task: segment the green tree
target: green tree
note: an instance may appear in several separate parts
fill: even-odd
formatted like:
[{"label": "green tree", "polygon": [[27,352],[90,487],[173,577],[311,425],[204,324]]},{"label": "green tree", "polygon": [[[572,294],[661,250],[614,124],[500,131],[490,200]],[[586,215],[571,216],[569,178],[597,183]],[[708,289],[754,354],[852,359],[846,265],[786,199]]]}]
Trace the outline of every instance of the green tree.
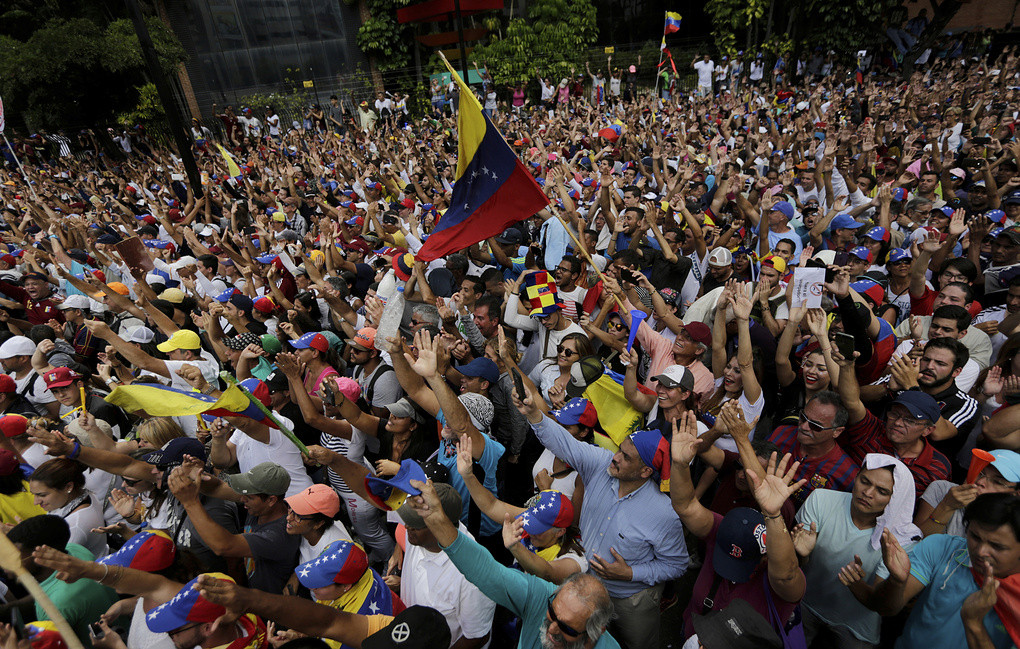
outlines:
[{"label": "green tree", "polygon": [[[138,87],[143,86],[147,80],[139,43],[129,19],[115,17],[98,2],[64,3],[58,1],[42,3],[34,13],[26,12],[22,2],[12,0],[5,13],[0,15],[0,87],[12,124],[22,120],[33,128],[78,127],[112,121],[115,116],[136,107],[140,100]],[[173,33],[158,19],[150,18],[147,23],[165,72],[172,75],[185,56],[183,49]]]},{"label": "green tree", "polygon": [[527,5],[528,17],[511,19],[501,37],[494,37],[485,45],[475,48],[471,57],[485,65],[496,83],[502,85],[515,85],[527,82],[533,76],[536,65],[541,64],[543,71],[558,77],[568,73],[572,66],[582,72],[587,51],[597,38],[596,14],[591,0],[530,0]]},{"label": "green tree", "polygon": [[364,19],[356,37],[358,46],[366,56],[372,59],[380,72],[388,72],[408,67],[411,60],[411,42],[414,34],[409,26],[398,23],[396,17],[396,10],[409,4],[411,0],[367,0],[367,6],[370,16]]}]

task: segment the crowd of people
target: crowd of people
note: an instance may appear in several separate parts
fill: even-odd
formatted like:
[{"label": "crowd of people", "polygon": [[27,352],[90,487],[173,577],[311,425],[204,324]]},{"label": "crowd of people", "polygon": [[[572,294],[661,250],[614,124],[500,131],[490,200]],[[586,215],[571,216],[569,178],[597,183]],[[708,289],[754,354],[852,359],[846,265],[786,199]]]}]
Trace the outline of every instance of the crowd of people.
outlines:
[{"label": "crowd of people", "polygon": [[695,59],[696,90],[655,95],[613,68],[560,82],[539,73],[541,99],[497,102],[489,79],[481,92],[486,111],[549,199],[548,207],[469,247],[426,263],[416,257],[449,208],[457,170],[456,106],[436,87],[433,116],[415,120],[382,94],[379,121],[358,121],[339,106],[311,111],[311,129],[224,110],[222,137],[196,123],[194,148],[203,184],[189,186],[179,152],[123,132],[122,156],[104,155],[94,135],[56,145],[15,138],[21,164],[0,168],[0,432],[0,524],[75,635],[62,638],[44,607],[8,572],[1,605],[31,623],[0,627],[4,648],[97,646],[106,649],[380,647],[654,648],[669,635],[690,647],[1009,648],[1020,642],[1020,162],[1020,66],[1013,50],[965,57],[948,46],[933,52],[912,76],[816,53],[820,65],[748,79],[706,56]]}]

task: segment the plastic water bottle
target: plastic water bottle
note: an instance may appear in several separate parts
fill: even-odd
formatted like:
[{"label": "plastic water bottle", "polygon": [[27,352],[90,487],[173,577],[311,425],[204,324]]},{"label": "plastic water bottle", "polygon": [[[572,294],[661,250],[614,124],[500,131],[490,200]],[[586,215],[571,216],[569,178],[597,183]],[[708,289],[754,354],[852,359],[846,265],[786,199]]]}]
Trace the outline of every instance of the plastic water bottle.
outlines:
[{"label": "plastic water bottle", "polygon": [[386,349],[385,343],[391,337],[399,337],[399,329],[402,322],[405,307],[404,290],[404,286],[397,286],[396,291],[392,298],[387,301],[376,334],[377,348]]},{"label": "plastic water bottle", "polygon": [[394,270],[390,269],[385,274],[376,291],[376,296],[381,300],[383,304],[387,304],[389,299],[397,292],[397,285]]}]

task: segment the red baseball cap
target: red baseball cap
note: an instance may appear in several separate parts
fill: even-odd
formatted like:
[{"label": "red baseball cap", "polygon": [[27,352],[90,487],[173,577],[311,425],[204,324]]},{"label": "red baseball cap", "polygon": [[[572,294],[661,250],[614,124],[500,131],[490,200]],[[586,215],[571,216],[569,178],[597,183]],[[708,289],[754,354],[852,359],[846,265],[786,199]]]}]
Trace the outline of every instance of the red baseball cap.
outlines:
[{"label": "red baseball cap", "polygon": [[53,370],[46,372],[43,376],[47,389],[66,387],[82,377],[67,367],[58,367]]},{"label": "red baseball cap", "polygon": [[8,414],[0,417],[0,430],[6,438],[17,437],[26,433],[29,421],[24,415],[16,414]]},{"label": "red baseball cap", "polygon": [[0,393],[11,393],[16,392],[17,388],[16,384],[13,378],[6,374],[0,374]]}]

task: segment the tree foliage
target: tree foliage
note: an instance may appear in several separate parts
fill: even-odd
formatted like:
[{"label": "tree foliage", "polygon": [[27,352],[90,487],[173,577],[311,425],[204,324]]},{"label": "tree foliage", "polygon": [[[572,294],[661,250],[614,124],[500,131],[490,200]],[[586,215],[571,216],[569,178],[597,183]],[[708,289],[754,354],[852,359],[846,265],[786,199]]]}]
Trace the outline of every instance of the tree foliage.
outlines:
[{"label": "tree foliage", "polygon": [[542,70],[554,76],[562,76],[569,72],[571,67],[582,70],[587,51],[597,38],[596,12],[591,0],[530,0],[527,5],[527,18],[516,18],[510,21],[501,37],[494,37],[485,45],[474,48],[473,58],[486,66],[496,83],[503,85],[517,85],[531,79],[537,66],[541,66]]},{"label": "tree foliage", "polygon": [[413,32],[409,26],[398,23],[396,17],[396,10],[411,3],[409,0],[367,0],[371,16],[365,20],[359,29],[356,38],[359,47],[365,55],[374,59],[379,72],[388,72],[408,67],[410,63]]},{"label": "tree foliage", "polygon": [[798,42],[841,52],[852,52],[884,39],[886,22],[891,12],[901,5],[901,0],[708,0],[704,6],[714,25],[714,35],[721,51],[731,53],[735,50],[744,49],[748,30],[756,31],[759,38],[751,47],[776,53],[793,49]]},{"label": "tree foliage", "polygon": [[[89,126],[111,120],[117,115],[137,107],[139,100],[139,89],[147,82],[141,49],[132,24],[127,18],[117,17],[99,2],[62,3],[58,1],[42,3],[29,12],[23,3],[12,0],[0,16],[0,87],[12,124],[23,121],[32,128],[44,128]],[[157,18],[151,17],[147,24],[165,73],[173,74],[186,55],[173,33]],[[117,10],[123,12],[122,3]]]}]

